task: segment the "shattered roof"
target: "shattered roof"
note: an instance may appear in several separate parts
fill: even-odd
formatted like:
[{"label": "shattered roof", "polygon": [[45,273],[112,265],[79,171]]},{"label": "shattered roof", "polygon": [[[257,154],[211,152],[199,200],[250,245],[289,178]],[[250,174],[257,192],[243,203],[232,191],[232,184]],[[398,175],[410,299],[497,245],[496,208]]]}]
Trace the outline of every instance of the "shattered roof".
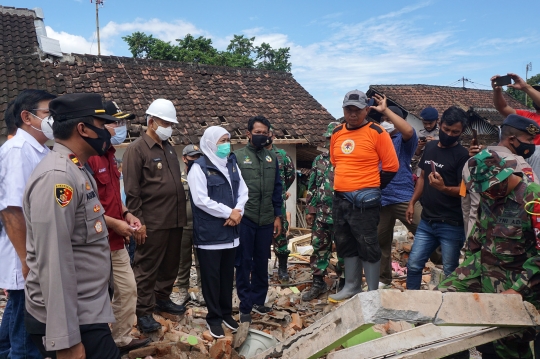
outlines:
[{"label": "shattered roof", "polygon": [[[167,61],[162,61],[111,56],[101,56],[73,54],[62,59],[49,56],[39,50],[34,22],[35,13],[31,10],[0,7],[0,52],[4,65],[0,69],[0,114],[4,112],[8,102],[16,97],[19,92],[27,88],[38,88],[57,94],[80,92],[95,92],[103,95],[104,100],[115,100],[123,111],[134,113],[137,117],[131,123],[129,130],[130,137],[138,137],[145,125],[144,112],[154,99],[163,98],[171,100],[175,105],[180,123],[174,131],[172,139],[174,144],[187,144],[191,141],[198,142],[207,126],[220,125],[226,128],[235,139],[244,139],[248,120],[251,116],[262,115],[267,117],[275,128],[277,138],[294,143],[323,143],[325,139],[321,135],[326,129],[328,122],[334,121],[333,116],[302,87],[290,73],[271,71],[222,67]],[[7,135],[3,117],[0,121],[0,135]]]},{"label": "shattered roof", "polygon": [[[498,125],[502,124],[504,117],[498,113],[493,104],[493,91],[458,87],[426,85],[416,84],[418,85],[371,85],[369,90],[384,94],[390,99],[401,107],[405,109],[415,116],[420,118],[420,112],[426,107],[431,106],[437,109],[440,115],[449,107],[454,105],[460,107],[466,111],[472,110],[492,125]],[[527,107],[504,92],[502,93],[509,106],[516,109],[527,109]]]}]

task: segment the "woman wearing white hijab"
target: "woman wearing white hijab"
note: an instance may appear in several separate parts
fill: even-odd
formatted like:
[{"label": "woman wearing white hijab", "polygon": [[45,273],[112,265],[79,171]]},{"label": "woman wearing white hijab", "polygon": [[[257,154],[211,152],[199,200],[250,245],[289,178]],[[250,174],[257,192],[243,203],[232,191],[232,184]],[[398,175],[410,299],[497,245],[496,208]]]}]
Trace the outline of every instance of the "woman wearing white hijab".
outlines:
[{"label": "woman wearing white hijab", "polygon": [[233,331],[237,331],[238,323],[232,318],[232,295],[234,272],[234,265],[236,248],[239,244],[239,232],[238,225],[241,220],[248,197],[248,189],[237,166],[235,154],[231,154],[230,145],[230,135],[223,127],[213,126],[205,130],[199,146],[205,155],[195,161],[189,170],[187,178],[189,184],[193,217],[193,241],[199,259],[202,283],[202,292],[208,308],[207,325],[212,336],[216,338],[222,338],[225,334],[221,324],[223,323]]}]

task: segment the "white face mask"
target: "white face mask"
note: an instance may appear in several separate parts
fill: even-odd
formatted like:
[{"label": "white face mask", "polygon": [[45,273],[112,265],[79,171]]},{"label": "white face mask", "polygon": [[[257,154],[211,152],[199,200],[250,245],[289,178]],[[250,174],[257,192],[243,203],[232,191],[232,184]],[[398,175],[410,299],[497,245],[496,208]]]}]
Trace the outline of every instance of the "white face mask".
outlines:
[{"label": "white face mask", "polygon": [[394,124],[388,121],[385,121],[381,123],[381,126],[389,133],[393,132],[395,128]]},{"label": "white face mask", "polygon": [[171,136],[173,131],[172,126],[168,127],[163,127],[158,125],[158,127],[155,131],[159,138],[163,141],[167,141]]},{"label": "white face mask", "polygon": [[30,112],[29,112],[31,115],[42,121],[41,124],[41,129],[39,129],[33,126],[30,126],[34,129],[43,133],[48,139],[53,140],[54,138],[53,134],[52,125],[54,121],[52,117],[53,116],[48,116],[42,119]]}]

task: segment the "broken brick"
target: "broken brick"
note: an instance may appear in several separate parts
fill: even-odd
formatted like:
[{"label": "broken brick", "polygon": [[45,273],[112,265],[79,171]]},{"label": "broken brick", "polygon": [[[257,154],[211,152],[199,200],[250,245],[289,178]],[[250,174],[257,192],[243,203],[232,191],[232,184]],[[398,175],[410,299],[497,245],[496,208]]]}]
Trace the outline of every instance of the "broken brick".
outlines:
[{"label": "broken brick", "polygon": [[151,346],[140,348],[130,351],[128,355],[130,359],[144,358],[144,357],[148,356],[155,355],[157,351],[156,347],[152,346]]}]

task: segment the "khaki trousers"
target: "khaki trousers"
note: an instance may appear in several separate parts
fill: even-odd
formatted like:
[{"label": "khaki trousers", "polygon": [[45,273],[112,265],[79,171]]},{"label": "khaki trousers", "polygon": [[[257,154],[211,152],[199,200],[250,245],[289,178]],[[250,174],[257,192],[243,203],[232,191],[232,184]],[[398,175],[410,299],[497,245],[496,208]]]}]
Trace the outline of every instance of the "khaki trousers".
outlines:
[{"label": "khaki trousers", "polygon": [[130,259],[126,249],[119,249],[121,250],[112,251],[111,254],[114,283],[114,294],[112,302],[112,308],[116,321],[112,326],[112,336],[117,346],[123,346],[127,345],[132,341],[131,332],[135,319],[135,314],[137,299],[137,289],[134,274],[130,265]]},{"label": "khaki trousers", "polygon": [[181,252],[181,242],[183,227],[159,230],[147,228],[147,237],[145,243],[137,246],[133,266],[133,270],[137,284],[137,308],[136,313],[137,317],[152,315],[157,300],[165,301],[169,301],[172,290],[178,271]]},{"label": "khaki trousers", "polygon": [[190,288],[190,272],[193,260],[192,253],[195,258],[197,278],[197,286],[201,288],[201,278],[199,262],[197,256],[197,252],[192,250],[193,229],[188,229],[184,228],[182,235],[181,252],[179,268],[177,280],[177,286],[180,288]]}]

